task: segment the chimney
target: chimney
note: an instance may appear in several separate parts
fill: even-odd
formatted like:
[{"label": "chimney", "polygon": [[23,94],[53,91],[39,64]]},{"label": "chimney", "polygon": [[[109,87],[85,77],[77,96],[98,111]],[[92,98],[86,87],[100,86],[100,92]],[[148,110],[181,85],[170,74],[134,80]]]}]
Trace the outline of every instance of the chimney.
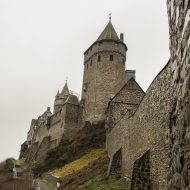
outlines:
[{"label": "chimney", "polygon": [[47,111],[50,111],[50,107],[47,107]]},{"label": "chimney", "polygon": [[126,80],[125,82],[126,82],[132,78],[134,78],[135,80],[136,75],[135,77],[136,71],[134,70],[126,70],[125,72],[126,78],[125,76]]},{"label": "chimney", "polygon": [[122,33],[120,33],[120,39],[123,43],[124,41],[124,34]]}]

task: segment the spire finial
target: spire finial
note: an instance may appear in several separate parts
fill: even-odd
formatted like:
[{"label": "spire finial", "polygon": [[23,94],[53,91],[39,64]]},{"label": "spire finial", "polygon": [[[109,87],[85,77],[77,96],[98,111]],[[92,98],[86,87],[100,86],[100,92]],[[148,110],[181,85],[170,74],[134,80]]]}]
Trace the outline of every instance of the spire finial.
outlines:
[{"label": "spire finial", "polygon": [[66,79],[66,83],[67,85],[68,78],[67,76]]},{"label": "spire finial", "polygon": [[112,13],[109,13],[109,20],[111,23],[111,19]]}]

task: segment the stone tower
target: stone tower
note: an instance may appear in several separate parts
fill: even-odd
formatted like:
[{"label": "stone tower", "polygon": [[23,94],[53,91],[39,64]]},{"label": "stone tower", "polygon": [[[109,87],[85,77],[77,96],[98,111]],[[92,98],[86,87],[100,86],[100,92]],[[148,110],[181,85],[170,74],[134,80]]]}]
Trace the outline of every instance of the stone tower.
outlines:
[{"label": "stone tower", "polygon": [[62,107],[70,93],[69,92],[68,86],[67,84],[67,80],[66,82],[61,92],[61,94],[58,90],[56,97],[55,95],[54,106],[54,112],[52,113],[56,113],[60,111],[61,111]]},{"label": "stone tower", "polygon": [[81,103],[83,107],[83,117],[84,121],[98,122],[105,119],[105,111],[108,103],[111,97],[113,97],[124,84],[125,82],[125,69],[126,55],[127,47],[124,42],[124,37],[121,33],[119,38],[110,20],[109,22],[101,34],[95,42],[85,51],[84,56],[84,68],[83,81],[82,98]]}]

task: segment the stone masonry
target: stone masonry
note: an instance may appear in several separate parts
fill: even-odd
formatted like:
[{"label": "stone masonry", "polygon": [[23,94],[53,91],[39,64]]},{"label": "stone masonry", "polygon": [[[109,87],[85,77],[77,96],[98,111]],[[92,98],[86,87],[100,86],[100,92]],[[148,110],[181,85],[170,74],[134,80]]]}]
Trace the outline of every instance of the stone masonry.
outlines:
[{"label": "stone masonry", "polygon": [[175,88],[176,100],[173,104],[173,108],[171,113],[170,124],[169,136],[170,142],[170,172],[168,178],[169,179],[168,188],[172,190],[175,189],[190,189],[190,0],[167,0],[168,9],[168,13],[170,30],[170,42],[171,60],[173,64],[173,80],[172,82]]},{"label": "stone masonry", "polygon": [[111,20],[97,40],[87,50],[84,54],[84,73],[83,78],[82,101],[81,101],[83,108],[83,121],[97,122],[105,119],[105,111],[110,98],[114,96],[125,83],[125,66],[127,46],[123,43],[123,38],[119,39],[112,25]]},{"label": "stone masonry", "polygon": [[106,146],[110,160],[108,174],[113,171],[122,171],[127,179],[129,185],[129,189],[158,190],[171,190],[190,189],[190,0],[167,0],[170,35],[170,47],[171,57],[166,65],[155,78],[147,90],[146,95],[135,80],[135,71],[129,70],[125,72],[125,67],[127,47],[124,42],[122,33],[119,39],[110,20],[106,27],[97,40],[88,48],[84,54],[84,69],[82,91],[82,97],[80,103],[76,96],[70,93],[66,84],[61,93],[57,93],[54,103],[54,110],[52,114],[49,108],[37,119],[32,120],[30,129],[28,135],[27,142],[23,144],[22,149],[26,151],[26,145],[28,146],[27,155],[21,152],[21,155],[26,155],[26,160],[43,160],[47,151],[57,146],[63,134],[67,135],[86,121],[95,123],[105,119],[105,126],[107,135]]},{"label": "stone masonry", "polygon": [[112,99],[109,101],[108,106],[106,112],[106,125],[105,127],[109,130],[115,126],[123,117],[127,115],[129,116],[133,114],[136,110],[145,94],[141,87],[138,84],[133,77],[131,79],[127,81],[127,82]]},{"label": "stone masonry", "polygon": [[150,154],[149,161],[150,177],[148,181],[151,185],[149,189],[172,189],[190,189],[190,175],[189,171],[190,163],[190,137],[189,133],[190,113],[190,98],[189,93],[190,85],[190,71],[189,66],[190,62],[189,58],[190,48],[190,0],[167,0],[170,31],[170,41],[171,59],[162,71],[158,75],[152,83],[146,93],[142,101],[133,116],[127,115],[121,119],[121,121],[115,125],[113,129],[107,131],[107,148],[111,160],[117,150],[122,149],[122,168],[124,173],[128,179],[132,189],[147,189],[147,188],[138,187],[138,183],[134,184],[134,176],[143,177],[143,172],[139,170],[140,166],[136,167],[138,160],[143,157],[144,152],[149,150]]},{"label": "stone masonry", "polygon": [[148,190],[152,189],[151,185],[150,176],[150,152],[149,150],[142,155],[144,156],[142,156],[136,160],[133,166],[133,172],[131,184],[131,190]]},{"label": "stone masonry", "polygon": [[54,110],[52,115],[49,106],[43,114],[36,119],[32,119],[31,126],[27,136],[27,140],[26,142],[27,148],[22,149],[20,156],[21,158],[25,157],[28,163],[41,162],[44,160],[48,151],[58,146],[64,133],[68,135],[80,127],[82,109],[81,108],[77,96],[70,93],[68,87],[66,83],[61,93],[58,92],[55,98],[54,105]]},{"label": "stone masonry", "polygon": [[128,183],[131,184],[134,171],[134,165],[136,160],[143,156],[146,151],[150,150],[150,177],[152,189],[157,190],[163,190],[167,189],[167,178],[169,170],[169,139],[168,134],[169,130],[170,114],[172,110],[171,106],[175,98],[174,94],[174,90],[172,87],[172,63],[169,61],[165,67],[158,75],[154,80],[148,89],[145,95],[140,104],[133,115],[125,115],[114,127],[114,128],[107,132],[107,146],[108,154],[111,160],[115,153],[120,149],[122,149],[122,169],[124,174],[128,180]]}]

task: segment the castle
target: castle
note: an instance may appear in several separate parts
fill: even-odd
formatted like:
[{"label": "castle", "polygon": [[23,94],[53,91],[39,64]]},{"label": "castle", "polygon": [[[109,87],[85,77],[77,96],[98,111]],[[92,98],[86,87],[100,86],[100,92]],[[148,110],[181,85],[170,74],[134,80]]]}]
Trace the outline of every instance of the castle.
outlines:
[{"label": "castle", "polygon": [[55,98],[53,115],[49,108],[37,119],[32,120],[30,129],[28,133],[27,141],[22,145],[21,150],[29,149],[28,156],[24,155],[24,151],[21,151],[21,157],[27,157],[27,159],[38,160],[44,158],[43,151],[56,147],[59,143],[63,134],[69,135],[71,131],[75,130],[83,125],[85,121],[96,123],[103,120],[105,121],[106,135],[106,147],[110,161],[108,169],[108,176],[114,167],[120,168],[129,183],[129,189],[152,189],[156,190],[175,189],[190,189],[190,182],[189,166],[190,162],[189,153],[190,152],[189,117],[190,110],[189,106],[190,98],[189,94],[190,72],[189,66],[190,56],[190,0],[167,0],[170,32],[170,45],[171,57],[166,65],[155,78],[145,93],[135,80],[135,71],[125,70],[127,46],[124,42],[124,36],[122,33],[119,38],[110,20],[106,27],[98,38],[84,53],[84,69],[82,91],[82,98],[80,100],[70,92],[66,83],[61,93],[58,92]]},{"label": "castle", "polygon": [[108,24],[98,38],[84,53],[84,69],[82,91],[82,96],[80,101],[77,96],[71,93],[66,82],[61,92],[58,91],[55,97],[53,114],[48,106],[47,110],[37,119],[32,119],[30,129],[27,136],[27,142],[22,145],[29,148],[34,146],[39,147],[47,141],[49,137],[48,149],[55,148],[59,143],[64,133],[68,134],[70,132],[83,125],[87,121],[94,123],[105,120],[106,116],[105,114],[108,103],[121,88],[124,84],[132,78],[135,80],[135,71],[129,70],[125,70],[126,56],[127,47],[124,42],[124,34],[121,33],[119,38],[112,24],[110,19]]}]

